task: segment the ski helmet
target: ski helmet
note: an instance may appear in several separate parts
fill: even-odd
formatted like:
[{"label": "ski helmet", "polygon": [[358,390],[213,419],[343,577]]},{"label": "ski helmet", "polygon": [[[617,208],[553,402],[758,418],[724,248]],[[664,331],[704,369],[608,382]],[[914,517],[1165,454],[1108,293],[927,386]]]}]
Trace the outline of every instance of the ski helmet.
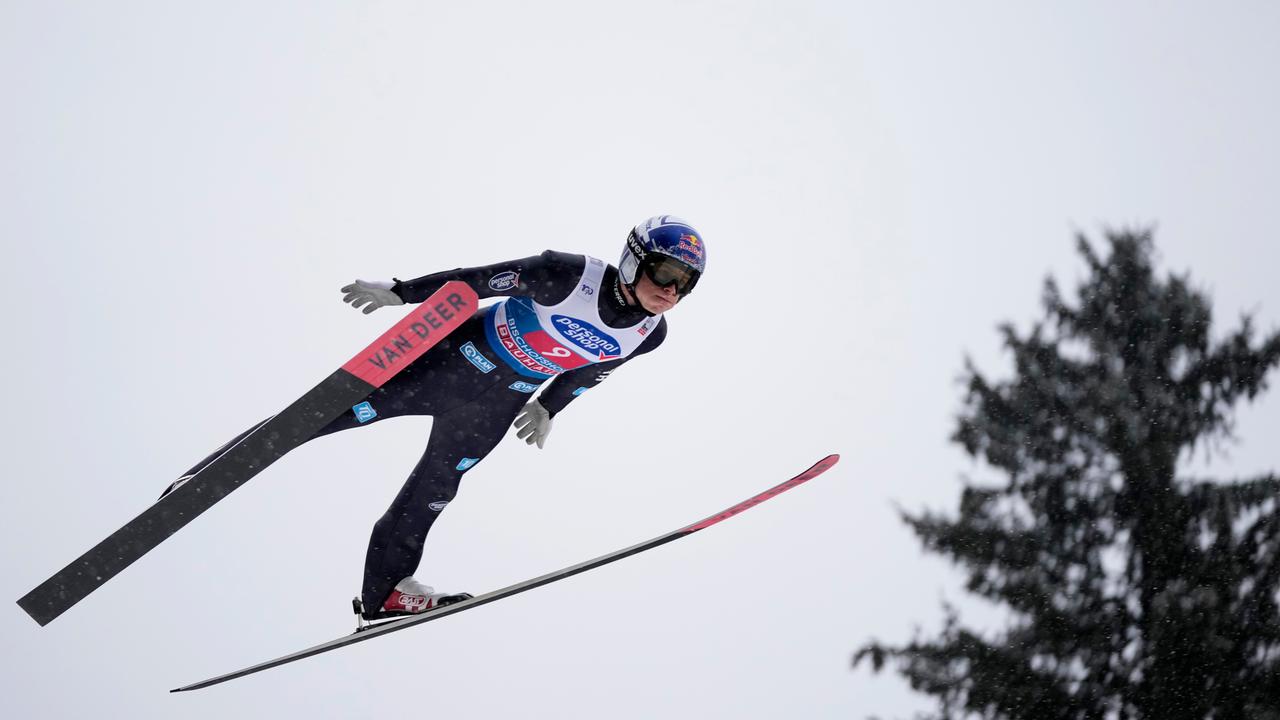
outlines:
[{"label": "ski helmet", "polygon": [[648,275],[652,281],[663,287],[674,284],[680,296],[689,295],[706,267],[706,246],[699,233],[683,219],[670,215],[652,217],[635,226],[627,238],[619,265],[620,279],[633,291],[642,273]]}]

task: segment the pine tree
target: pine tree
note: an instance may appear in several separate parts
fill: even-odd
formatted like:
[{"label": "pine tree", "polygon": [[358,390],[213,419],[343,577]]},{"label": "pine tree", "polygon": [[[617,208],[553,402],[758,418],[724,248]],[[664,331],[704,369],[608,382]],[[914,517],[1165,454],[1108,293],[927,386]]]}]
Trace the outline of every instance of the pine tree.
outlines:
[{"label": "pine tree", "polygon": [[1064,300],[1052,277],[1045,282],[1042,303],[1046,317],[1023,336],[1008,324],[999,329],[1014,360],[1014,378],[993,384],[967,361],[967,395],[952,440],[1008,478],[997,487],[966,486],[955,518],[928,512],[902,515],[927,550],[948,556],[967,571],[967,590],[1009,609],[1009,625],[990,638],[963,627],[951,606],[940,636],[892,648],[874,641],[855,653],[854,666],[867,659],[877,672],[890,661],[916,690],[937,697],[940,718],[1129,719],[1280,718],[1280,479],[1275,474],[1236,482],[1182,477],[1175,470],[1184,453],[1218,448],[1232,436],[1233,407],[1265,390],[1265,374],[1280,361],[1280,332],[1255,343],[1251,318],[1218,342],[1210,337],[1211,304],[1184,276],[1155,276],[1151,233],[1109,232],[1110,256],[1103,259],[1082,236],[1077,243],[1089,270],[1074,305]]}]

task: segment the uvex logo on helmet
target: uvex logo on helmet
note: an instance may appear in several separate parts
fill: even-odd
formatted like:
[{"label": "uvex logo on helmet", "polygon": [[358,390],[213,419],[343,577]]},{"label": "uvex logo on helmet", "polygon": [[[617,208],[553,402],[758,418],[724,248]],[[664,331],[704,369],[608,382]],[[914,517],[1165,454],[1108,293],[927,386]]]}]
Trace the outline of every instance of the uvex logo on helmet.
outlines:
[{"label": "uvex logo on helmet", "polygon": [[647,251],[634,229],[627,239],[628,248],[635,256],[638,260],[642,260],[647,256]]}]

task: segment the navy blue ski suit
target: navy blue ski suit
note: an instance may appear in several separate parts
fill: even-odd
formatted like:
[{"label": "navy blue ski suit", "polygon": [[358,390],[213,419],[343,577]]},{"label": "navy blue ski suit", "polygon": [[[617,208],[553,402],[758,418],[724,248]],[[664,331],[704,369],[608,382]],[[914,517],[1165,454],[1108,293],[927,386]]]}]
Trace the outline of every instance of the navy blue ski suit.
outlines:
[{"label": "navy blue ski suit", "polygon": [[[502,362],[477,363],[467,355],[492,353],[484,327],[483,309],[368,397],[369,407],[358,416],[353,408],[315,434],[313,438],[403,415],[434,416],[427,448],[392,503],[374,525],[367,551],[362,592],[364,606],[379,609],[398,581],[418,570],[426,536],[441,511],[454,498],[463,475],[494,449],[523,406],[543,383],[517,373]],[[459,280],[468,284],[481,299],[499,296],[526,297],[545,307],[558,304],[576,290],[587,263],[585,256],[546,250],[542,255],[480,267],[455,269],[406,281],[397,280],[392,290],[407,303],[421,302],[449,281]],[[619,359],[587,365],[556,375],[542,390],[538,400],[553,417],[580,393],[597,385],[622,363],[659,346],[666,336],[666,321],[664,317],[633,353]],[[607,266],[598,296],[598,312],[608,326],[620,328],[634,325],[650,314],[638,305],[628,304],[620,290],[617,269]],[[218,456],[220,449],[185,474],[192,475]],[[256,426],[230,442],[228,446],[255,430]]]}]

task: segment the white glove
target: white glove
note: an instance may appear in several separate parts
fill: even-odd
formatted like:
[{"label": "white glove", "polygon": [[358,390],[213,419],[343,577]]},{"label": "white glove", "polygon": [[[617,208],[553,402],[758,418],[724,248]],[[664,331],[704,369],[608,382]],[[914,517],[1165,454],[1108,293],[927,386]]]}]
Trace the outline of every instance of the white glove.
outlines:
[{"label": "white glove", "polygon": [[529,402],[517,417],[514,424],[518,428],[517,437],[524,440],[530,445],[536,443],[539,449],[543,448],[546,439],[552,429],[553,421],[545,407],[536,399]]},{"label": "white glove", "polygon": [[356,309],[366,306],[363,311],[365,315],[384,306],[403,305],[404,301],[391,290],[395,283],[384,281],[369,281],[358,280],[342,288],[341,292],[345,293],[343,301],[350,304]]}]

